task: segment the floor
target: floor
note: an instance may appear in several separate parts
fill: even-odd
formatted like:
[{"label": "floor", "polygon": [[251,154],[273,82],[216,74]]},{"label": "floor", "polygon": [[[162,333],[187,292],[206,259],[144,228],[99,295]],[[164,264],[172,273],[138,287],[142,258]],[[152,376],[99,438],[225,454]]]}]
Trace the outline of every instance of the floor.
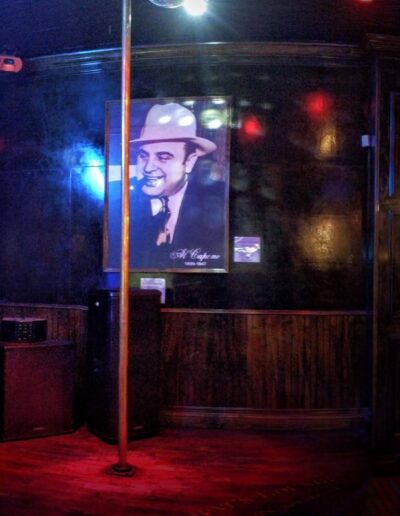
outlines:
[{"label": "floor", "polygon": [[105,443],[82,428],[72,434],[36,439],[0,443],[0,514],[10,516],[82,515],[181,515],[204,516],[210,515],[325,514],[343,514],[352,506],[362,507],[368,487],[369,461],[361,436],[348,432],[271,433],[216,430],[164,430],[157,436],[129,443],[128,459],[138,470],[132,478],[111,476],[106,471],[118,458],[118,447]]},{"label": "floor", "polygon": [[344,516],[396,516],[400,515],[400,476],[394,476],[390,477],[382,476],[371,478],[362,496],[352,505],[351,510],[345,512]]}]

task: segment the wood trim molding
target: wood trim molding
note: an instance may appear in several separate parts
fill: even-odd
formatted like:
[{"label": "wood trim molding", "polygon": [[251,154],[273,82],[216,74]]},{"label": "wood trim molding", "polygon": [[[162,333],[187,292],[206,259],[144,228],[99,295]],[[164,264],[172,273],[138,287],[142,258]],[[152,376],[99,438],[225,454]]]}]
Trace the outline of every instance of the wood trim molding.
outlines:
[{"label": "wood trim molding", "polygon": [[335,430],[366,426],[370,419],[370,410],[366,408],[334,409],[257,409],[222,407],[211,407],[175,406],[161,411],[161,425],[166,426],[196,428],[217,428],[290,431],[329,430]]},{"label": "wood trim molding", "polygon": [[279,316],[282,315],[299,316],[301,317],[308,316],[368,316],[372,314],[372,312],[368,310],[268,310],[246,309],[207,309],[203,308],[199,309],[193,308],[165,308],[160,309],[162,313],[182,313],[205,314],[227,314],[250,315],[275,315]]},{"label": "wood trim molding", "polygon": [[[165,307],[161,308],[161,313],[186,313],[227,314],[250,315],[280,315],[303,316],[333,316],[337,315],[358,316],[368,316],[373,313],[368,310],[283,310],[235,309],[208,309],[203,308],[199,309],[191,308],[170,308]],[[56,310],[58,309],[88,311],[88,307],[83,305],[70,305],[50,304],[30,303],[0,302],[0,308],[12,308],[52,309]]]},{"label": "wood trim molding", "polygon": [[87,311],[89,307],[81,305],[72,305],[52,304],[30,303],[23,303],[7,302],[5,301],[0,303],[0,308],[25,308],[30,309],[28,308],[39,309],[53,309],[57,310],[59,309],[72,310],[76,310]]},{"label": "wood trim molding", "polygon": [[[208,63],[234,60],[235,64],[242,60],[244,64],[252,64],[253,57],[258,63],[260,58],[287,60],[288,59],[295,64],[301,64],[300,58],[322,61],[326,64],[341,65],[358,65],[365,54],[359,46],[353,45],[325,43],[285,42],[211,42],[198,44],[188,44],[136,47],[132,49],[132,59],[136,65],[140,64],[153,66],[161,61],[188,64],[192,63],[197,64],[199,59],[207,59]],[[94,73],[116,65],[120,66],[121,56],[121,48],[115,47],[30,58],[26,60],[24,68],[26,73],[51,71],[67,68],[77,68],[80,73]]]}]

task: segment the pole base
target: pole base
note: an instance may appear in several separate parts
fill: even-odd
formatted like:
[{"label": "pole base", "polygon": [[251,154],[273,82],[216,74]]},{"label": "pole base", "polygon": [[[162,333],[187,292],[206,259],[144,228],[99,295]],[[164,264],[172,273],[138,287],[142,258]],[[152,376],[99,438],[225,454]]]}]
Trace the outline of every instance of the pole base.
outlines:
[{"label": "pole base", "polygon": [[107,474],[117,476],[130,477],[134,476],[136,472],[136,468],[133,466],[129,464],[122,464],[116,463],[118,464],[114,464],[106,470]]}]

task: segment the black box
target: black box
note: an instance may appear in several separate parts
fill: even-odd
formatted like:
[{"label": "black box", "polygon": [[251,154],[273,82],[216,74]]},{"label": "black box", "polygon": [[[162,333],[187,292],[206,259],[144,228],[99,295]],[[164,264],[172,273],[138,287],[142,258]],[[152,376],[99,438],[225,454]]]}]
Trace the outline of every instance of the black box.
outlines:
[{"label": "black box", "polygon": [[12,317],[4,317],[1,322],[1,341],[6,342],[39,342],[47,340],[47,319]]}]

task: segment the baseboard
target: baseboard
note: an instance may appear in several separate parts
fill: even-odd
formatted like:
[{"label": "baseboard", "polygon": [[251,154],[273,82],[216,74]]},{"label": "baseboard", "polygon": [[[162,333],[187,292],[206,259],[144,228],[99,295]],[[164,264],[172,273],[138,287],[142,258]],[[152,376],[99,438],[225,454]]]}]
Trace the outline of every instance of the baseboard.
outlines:
[{"label": "baseboard", "polygon": [[203,428],[250,429],[298,431],[303,430],[333,430],[355,428],[365,428],[370,418],[370,410],[366,408],[340,409],[277,409],[273,410],[223,407],[209,407],[175,406],[161,411],[161,426],[172,427]]}]

